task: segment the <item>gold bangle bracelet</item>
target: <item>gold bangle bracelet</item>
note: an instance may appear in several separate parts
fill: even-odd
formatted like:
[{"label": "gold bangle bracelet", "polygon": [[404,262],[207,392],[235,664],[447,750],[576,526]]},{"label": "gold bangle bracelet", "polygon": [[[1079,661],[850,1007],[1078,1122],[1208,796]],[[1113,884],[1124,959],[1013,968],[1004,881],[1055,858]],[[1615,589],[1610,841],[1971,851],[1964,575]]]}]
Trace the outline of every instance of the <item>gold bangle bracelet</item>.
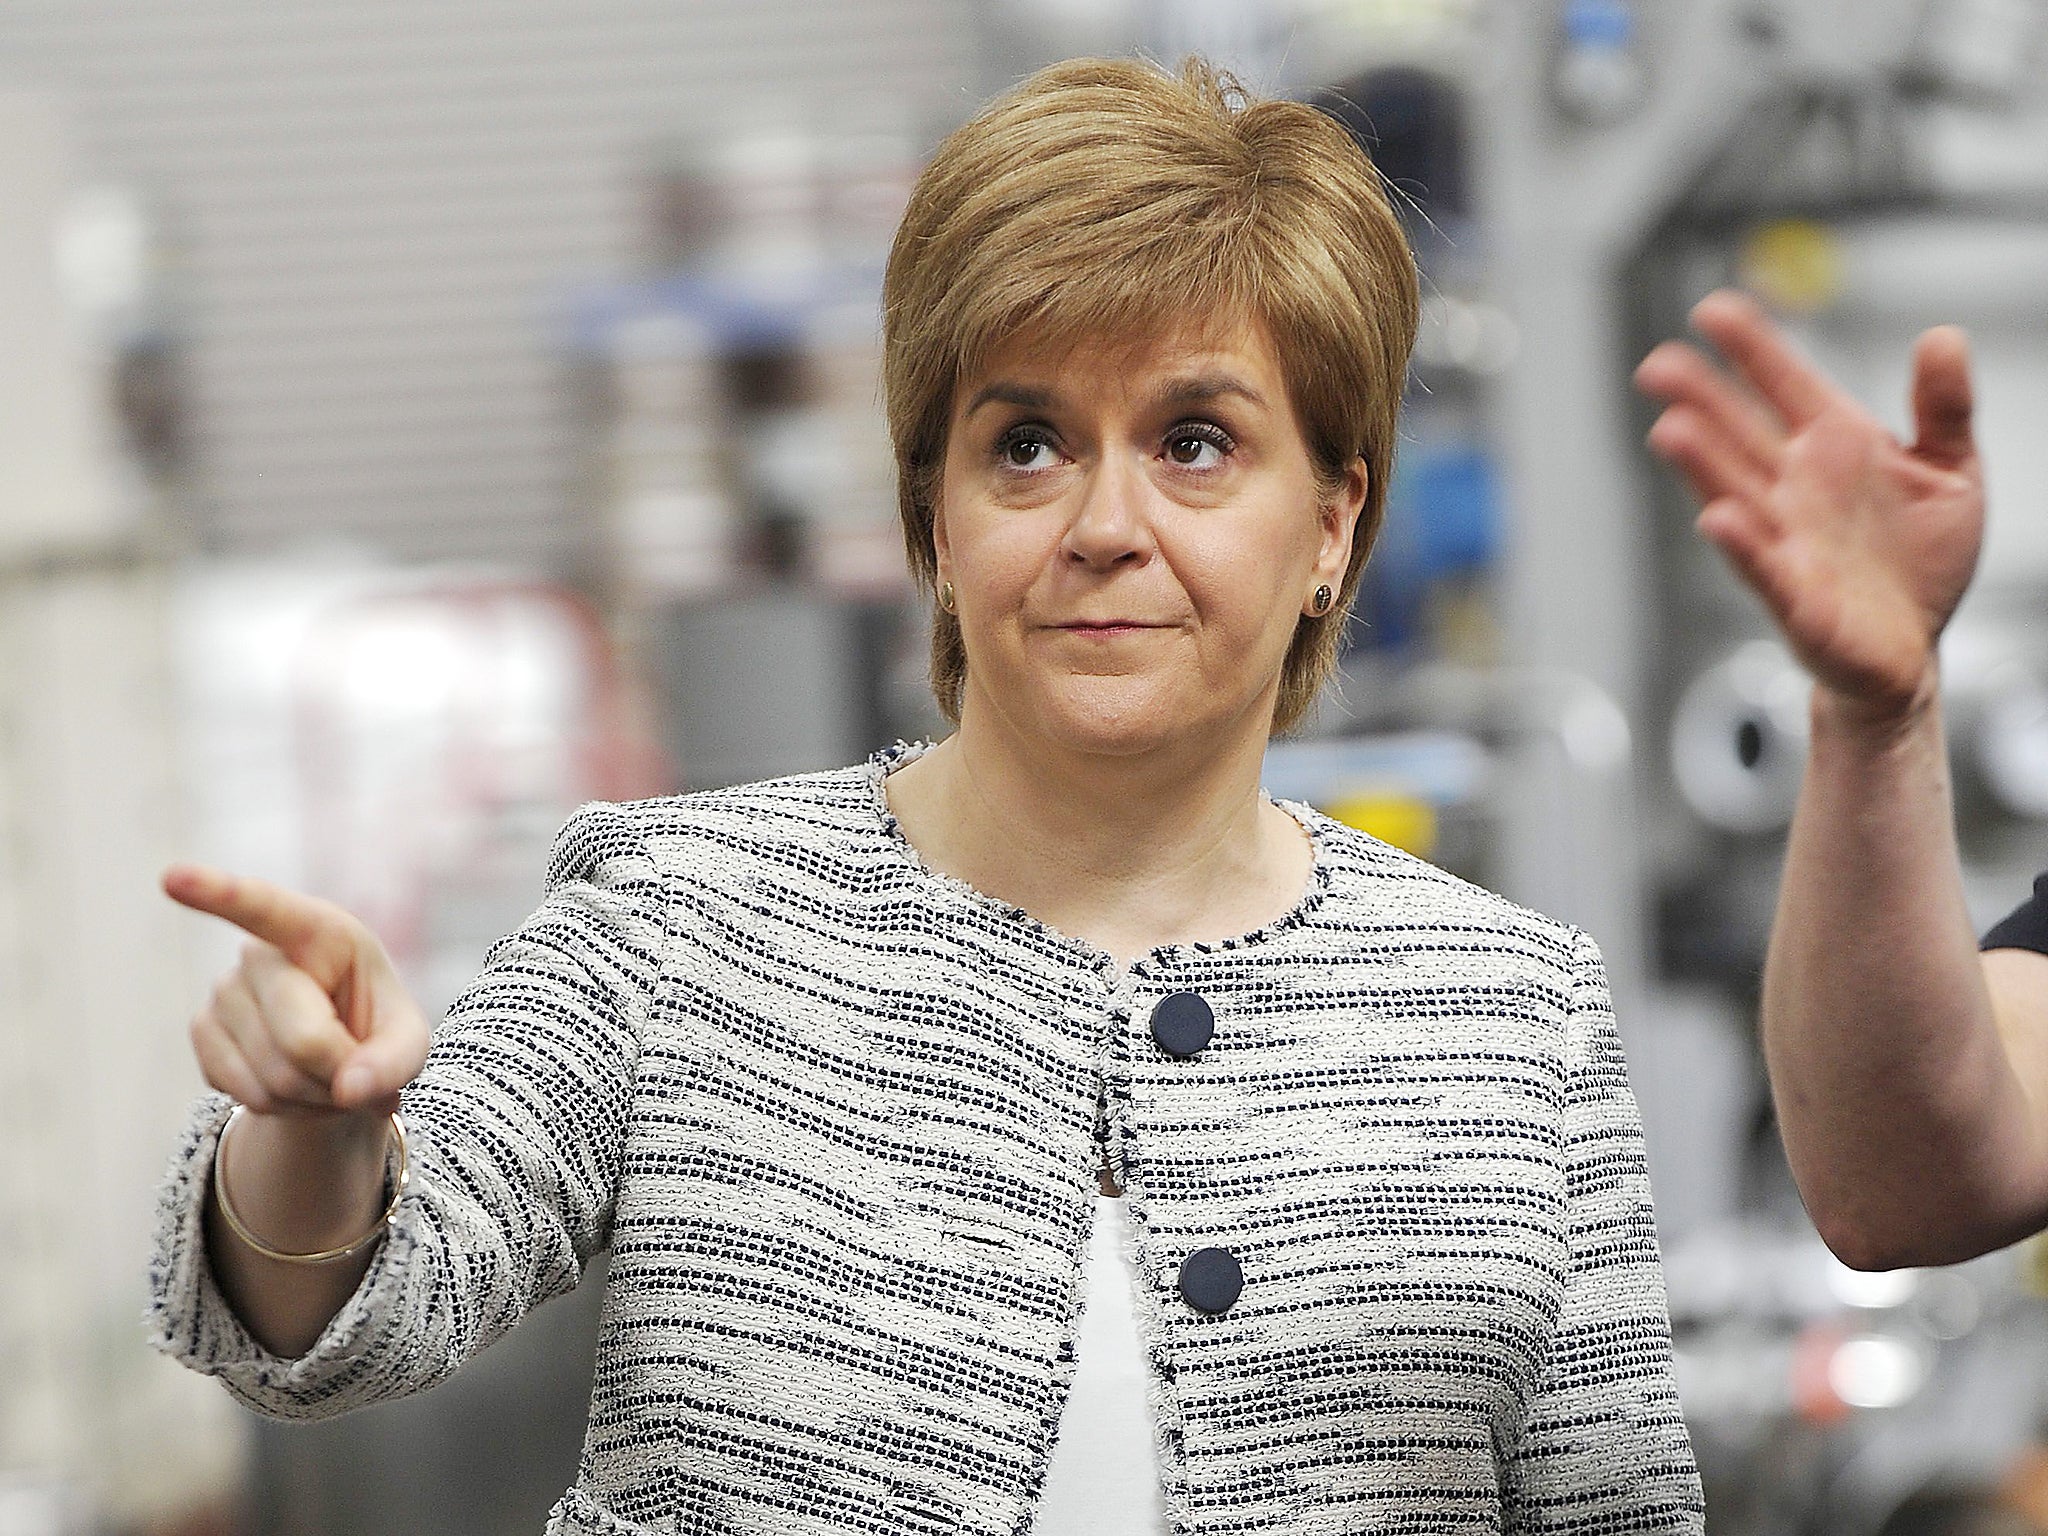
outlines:
[{"label": "gold bangle bracelet", "polygon": [[345,1245],[306,1253],[291,1253],[271,1247],[254,1235],[238,1215],[230,1198],[224,1172],[224,1152],[231,1129],[244,1112],[245,1106],[237,1104],[223,1125],[216,1141],[213,1160],[213,1186],[216,1203],[224,1220],[238,1240],[255,1253],[277,1262],[298,1265],[319,1265],[343,1259],[363,1249],[386,1231],[409,1184],[409,1148],[403,1121],[395,1111],[388,1117],[399,1160],[388,1204],[377,1222],[364,1235]]}]

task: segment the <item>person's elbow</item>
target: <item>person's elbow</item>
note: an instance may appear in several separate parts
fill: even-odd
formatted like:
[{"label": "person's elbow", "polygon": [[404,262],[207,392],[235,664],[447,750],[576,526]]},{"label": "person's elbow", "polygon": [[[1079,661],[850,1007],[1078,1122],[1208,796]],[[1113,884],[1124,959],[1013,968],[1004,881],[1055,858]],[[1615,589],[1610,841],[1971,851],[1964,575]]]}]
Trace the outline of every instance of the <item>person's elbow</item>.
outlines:
[{"label": "person's elbow", "polygon": [[1880,1272],[1952,1261],[1931,1258],[1922,1234],[1891,1221],[1874,1220],[1865,1212],[1833,1209],[1822,1202],[1808,1202],[1809,1215],[1824,1244],[1842,1264],[1856,1271]]},{"label": "person's elbow", "polygon": [[1876,1272],[1952,1261],[1957,1255],[1935,1257],[1963,1235],[1957,1228],[1969,1201],[1957,1199],[1953,1178],[1930,1178],[1929,1160],[1924,1154],[1904,1167],[1879,1168],[1869,1159],[1843,1157],[1840,1136],[1787,1140],[1793,1178],[1808,1219],[1830,1252],[1852,1270]]},{"label": "person's elbow", "polygon": [[2038,1211],[2006,1208],[2003,1201],[1955,1195],[1919,1208],[1880,1208],[1856,1200],[1817,1198],[1810,1192],[1805,1200],[1809,1217],[1827,1248],[1849,1269],[1868,1272],[1945,1266],[1965,1262],[2010,1245],[2042,1229],[2045,1217]]}]

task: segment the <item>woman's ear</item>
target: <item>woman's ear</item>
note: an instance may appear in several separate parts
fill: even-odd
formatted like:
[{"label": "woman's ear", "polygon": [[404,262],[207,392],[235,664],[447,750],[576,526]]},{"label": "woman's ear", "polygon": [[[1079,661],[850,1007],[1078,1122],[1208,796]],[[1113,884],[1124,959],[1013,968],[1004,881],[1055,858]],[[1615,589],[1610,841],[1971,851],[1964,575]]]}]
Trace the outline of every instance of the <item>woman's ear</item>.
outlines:
[{"label": "woman's ear", "polygon": [[934,587],[941,581],[950,579],[950,548],[945,526],[943,495],[935,496],[932,511],[931,536],[934,559]]},{"label": "woman's ear", "polygon": [[1366,501],[1370,482],[1370,471],[1362,455],[1351,461],[1332,494],[1324,500],[1320,512],[1321,542],[1316,563],[1316,576],[1338,589],[1349,566],[1358,521]]}]

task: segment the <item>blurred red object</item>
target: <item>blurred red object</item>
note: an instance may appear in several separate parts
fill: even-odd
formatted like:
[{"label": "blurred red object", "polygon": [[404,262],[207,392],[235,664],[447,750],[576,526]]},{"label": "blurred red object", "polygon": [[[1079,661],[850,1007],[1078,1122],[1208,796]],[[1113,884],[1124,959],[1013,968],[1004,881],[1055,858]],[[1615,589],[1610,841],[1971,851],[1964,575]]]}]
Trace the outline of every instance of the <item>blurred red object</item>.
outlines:
[{"label": "blurred red object", "polygon": [[645,707],[595,609],[576,593],[548,583],[482,578],[417,583],[403,580],[344,599],[319,615],[293,658],[292,735],[304,836],[306,886],[361,915],[409,972],[437,964],[442,949],[468,947],[521,917],[538,887],[546,844],[568,811],[589,800],[632,799],[670,791],[677,777],[655,741]]},{"label": "blurred red object", "polygon": [[1804,1422],[1817,1427],[1831,1427],[1846,1421],[1856,1410],[1841,1397],[1834,1380],[1833,1367],[1836,1354],[1849,1337],[1845,1329],[1831,1321],[1809,1325],[1794,1342],[1790,1367],[1790,1390],[1793,1409]]}]

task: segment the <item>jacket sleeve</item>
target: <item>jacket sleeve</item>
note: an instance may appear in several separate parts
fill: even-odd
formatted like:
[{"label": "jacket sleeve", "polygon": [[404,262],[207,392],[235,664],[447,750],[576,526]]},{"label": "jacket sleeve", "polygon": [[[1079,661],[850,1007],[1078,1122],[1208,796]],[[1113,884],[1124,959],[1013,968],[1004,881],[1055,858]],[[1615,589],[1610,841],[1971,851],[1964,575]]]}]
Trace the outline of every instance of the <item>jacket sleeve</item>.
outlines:
[{"label": "jacket sleeve", "polygon": [[1577,934],[1571,1009],[1565,1043],[1566,1094],[1563,1119],[1568,1255],[1563,1297],[1539,1384],[1519,1438],[1504,1465],[1505,1529],[1528,1536],[1602,1536],[1615,1532],[1702,1532],[1703,1496],[1674,1386],[1670,1329],[1651,1206],[1640,1119],[1628,1082],[1603,966],[1591,938]]},{"label": "jacket sleeve", "polygon": [[662,971],[667,911],[655,873],[626,812],[601,804],[578,811],[557,838],[541,906],[516,932],[492,945],[485,967],[437,1027],[423,1072],[401,1095],[413,1160],[410,1185],[360,1285],[305,1356],[274,1357],[250,1336],[218,1290],[208,1265],[202,1224],[214,1147],[232,1103],[212,1094],[197,1107],[162,1188],[150,1274],[149,1329],[154,1345],[195,1370],[219,1376],[237,1399],[274,1418],[318,1418],[430,1388],[541,1302],[575,1287],[587,1262],[609,1241],[623,1137],[645,1019]]}]

